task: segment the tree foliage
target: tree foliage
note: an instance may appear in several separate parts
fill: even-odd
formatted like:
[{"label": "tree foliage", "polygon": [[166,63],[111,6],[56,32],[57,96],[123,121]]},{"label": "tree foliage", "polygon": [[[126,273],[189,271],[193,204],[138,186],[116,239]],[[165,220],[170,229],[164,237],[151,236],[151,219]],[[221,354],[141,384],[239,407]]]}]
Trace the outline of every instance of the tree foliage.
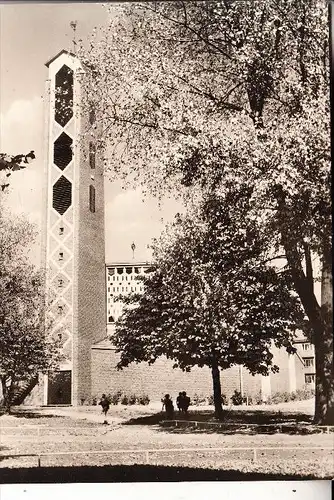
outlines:
[{"label": "tree foliage", "polygon": [[0,153],[0,171],[6,171],[5,177],[7,179],[0,184],[1,191],[5,191],[5,189],[9,187],[9,182],[6,182],[13,172],[19,170],[26,168],[28,165],[35,157],[34,151],[31,151],[27,154],[11,155],[4,153]]},{"label": "tree foliage", "polygon": [[291,353],[295,351],[292,346],[295,331],[305,325],[299,299],[291,291],[291,281],[288,274],[283,270],[279,273],[267,258],[266,243],[260,235],[255,224],[251,226],[236,218],[230,202],[233,196],[235,204],[245,205],[245,200],[230,193],[225,197],[207,199],[195,215],[178,216],[173,225],[167,229],[155,247],[155,271],[144,278],[144,294],[125,297],[126,309],[116,327],[116,333],[113,340],[121,356],[119,367],[126,366],[130,363],[144,361],[151,363],[163,355],[175,362],[174,366],[187,371],[196,365],[200,367],[207,366],[211,368],[213,377],[216,415],[221,415],[219,369],[225,369],[237,364],[243,364],[253,374],[260,373],[266,375],[271,371],[278,371],[279,367],[272,364],[272,342],[278,347],[284,347]]},{"label": "tree foliage", "polygon": [[[87,49],[82,49],[80,54],[86,65],[87,106],[95,106],[102,130],[100,146],[106,153],[107,169],[128,178],[140,179],[155,192],[183,186],[224,195],[232,185],[250,193],[249,211],[245,216],[251,225],[254,220],[261,234],[266,235],[274,251],[283,248],[293,284],[311,324],[312,337],[316,350],[317,370],[316,421],[327,423],[334,420],[331,263],[331,213],[329,115],[328,7],[325,0],[282,0],[247,2],[218,0],[214,2],[157,2],[110,7],[110,26],[100,37],[96,35]],[[322,267],[323,304],[319,303],[314,292],[313,255],[320,259]]]},{"label": "tree foliage", "polygon": [[40,372],[44,372],[55,367],[59,359],[58,343],[49,336],[49,325],[45,323],[45,311],[44,286],[42,274],[29,264],[27,257],[27,248],[34,236],[34,229],[26,220],[9,218],[8,214],[0,211],[0,294],[1,298],[0,313],[0,377],[2,385],[2,394],[4,407],[9,410],[18,383],[32,378]]}]

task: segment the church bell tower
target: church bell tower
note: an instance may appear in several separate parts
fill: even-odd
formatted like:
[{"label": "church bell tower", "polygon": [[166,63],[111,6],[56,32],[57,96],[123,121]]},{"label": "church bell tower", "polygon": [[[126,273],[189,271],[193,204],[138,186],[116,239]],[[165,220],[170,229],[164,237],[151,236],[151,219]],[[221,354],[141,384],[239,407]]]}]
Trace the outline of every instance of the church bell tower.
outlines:
[{"label": "church bell tower", "polygon": [[50,405],[78,405],[91,396],[91,345],[106,337],[105,298],[104,184],[103,163],[99,160],[94,133],[96,127],[94,110],[86,113],[82,111],[84,69],[75,55],[64,49],[46,64],[48,72],[45,113],[45,182],[43,236],[43,247],[47,292],[53,304],[49,313],[52,323],[52,336],[61,342],[63,359],[58,371],[44,377],[44,392],[43,403]]}]

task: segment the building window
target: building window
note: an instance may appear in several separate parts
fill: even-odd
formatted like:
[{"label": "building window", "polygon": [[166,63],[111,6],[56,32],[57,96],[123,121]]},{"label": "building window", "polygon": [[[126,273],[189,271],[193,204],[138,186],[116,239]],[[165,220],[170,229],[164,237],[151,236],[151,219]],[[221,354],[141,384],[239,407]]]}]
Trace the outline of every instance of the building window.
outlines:
[{"label": "building window", "polygon": [[59,235],[63,235],[64,233],[64,227],[60,227],[59,230]]},{"label": "building window", "polygon": [[315,383],[315,374],[305,374],[305,382],[306,384],[310,384]]},{"label": "building window", "polygon": [[96,155],[96,147],[94,143],[92,142],[90,142],[89,145],[89,164],[91,169],[95,169]]},{"label": "building window", "polygon": [[62,305],[58,305],[58,313],[60,316],[63,312],[63,306]]},{"label": "building window", "polygon": [[305,351],[310,349],[310,344],[308,343],[303,343],[302,345],[302,349],[305,350]]},{"label": "building window", "polygon": [[63,252],[59,252],[58,260],[61,261],[63,261],[64,257],[64,256]]},{"label": "building window", "polygon": [[115,292],[115,287],[113,287],[113,292]]},{"label": "building window", "polygon": [[58,287],[61,288],[63,287],[63,284],[64,282],[62,278],[58,279]]},{"label": "building window", "polygon": [[92,213],[95,213],[95,190],[94,186],[90,185],[89,188],[89,208]]},{"label": "building window", "polygon": [[303,358],[304,363],[305,367],[313,367],[314,365],[314,358]]}]

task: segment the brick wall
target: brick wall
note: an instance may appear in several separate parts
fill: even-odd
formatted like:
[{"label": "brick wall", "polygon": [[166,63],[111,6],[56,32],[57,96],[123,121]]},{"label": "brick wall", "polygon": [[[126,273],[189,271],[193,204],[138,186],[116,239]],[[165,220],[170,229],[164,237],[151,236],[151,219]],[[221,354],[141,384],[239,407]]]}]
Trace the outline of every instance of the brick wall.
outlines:
[{"label": "brick wall", "polygon": [[160,401],[164,394],[169,393],[175,401],[179,391],[186,391],[192,398],[196,393],[199,395],[208,396],[212,394],[212,384],[211,371],[206,368],[200,369],[196,367],[188,373],[186,373],[179,369],[173,369],[173,363],[165,358],[158,359],[151,367],[147,363],[133,364],[121,371],[117,371],[116,367],[119,357],[113,349],[100,349],[92,348],[92,395],[98,396],[104,393],[114,393],[119,390],[129,394],[148,394],[152,401]]},{"label": "brick wall", "polygon": [[[117,371],[116,367],[119,357],[112,348],[100,348],[94,347],[92,351],[92,396],[99,396],[103,393],[115,393],[120,390],[127,394],[148,394],[152,401],[159,401],[165,393],[170,393],[174,400],[179,391],[185,390],[191,398],[196,394],[207,397],[213,394],[211,372],[209,368],[201,368],[195,367],[188,373],[173,368],[173,363],[163,357],[150,366],[146,363],[133,364],[121,371]],[[274,357],[273,362],[281,368],[278,374],[271,373],[269,377],[272,395],[276,392],[290,392],[291,385],[289,368],[288,355],[284,349],[278,349],[274,347],[273,352]],[[229,399],[233,394],[235,390],[240,391],[240,371],[239,366],[234,366],[221,372],[221,380],[222,392]],[[242,367],[242,383],[244,396],[253,397],[261,393],[262,376],[258,375],[253,376],[247,369]],[[303,374],[303,367],[298,357],[294,358],[296,379],[296,388],[302,388]]]},{"label": "brick wall", "polygon": [[[80,145],[80,164],[78,169],[79,181],[78,220],[76,221],[77,241],[77,309],[75,334],[76,338],[75,367],[73,373],[74,379],[73,383],[76,388],[74,402],[79,403],[81,399],[87,399],[92,392],[91,383],[91,345],[106,337],[105,286],[105,252],[104,229],[104,187],[103,166],[101,162],[96,161],[95,169],[91,169],[88,160],[88,144],[91,138],[87,138],[87,143]],[[95,186],[95,212],[91,212],[89,206],[89,185]]]},{"label": "brick wall", "polygon": [[[211,372],[209,368],[201,368],[195,367],[189,372],[184,372],[179,369],[173,369],[173,362],[164,358],[159,358],[151,367],[147,363],[133,364],[121,371],[117,371],[116,367],[119,357],[113,349],[92,348],[92,396],[99,396],[103,393],[115,393],[120,390],[128,394],[148,394],[152,401],[159,401],[165,393],[169,393],[175,399],[179,391],[185,390],[191,398],[196,394],[206,397],[213,394]],[[240,390],[239,367],[233,367],[227,370],[222,371],[221,376],[222,391],[229,399],[236,390]],[[244,393],[250,395],[254,395],[260,391],[260,376],[253,377],[247,370],[243,369]]]}]

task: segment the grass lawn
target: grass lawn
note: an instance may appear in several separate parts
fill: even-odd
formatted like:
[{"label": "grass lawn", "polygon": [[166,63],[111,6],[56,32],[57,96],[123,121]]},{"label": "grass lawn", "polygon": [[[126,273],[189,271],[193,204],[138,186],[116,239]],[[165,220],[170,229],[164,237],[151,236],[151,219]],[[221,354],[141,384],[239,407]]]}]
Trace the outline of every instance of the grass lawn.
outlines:
[{"label": "grass lawn", "polygon": [[[292,476],[298,478],[332,478],[334,474],[333,467],[333,450],[320,450],[320,447],[333,447],[333,435],[328,434],[314,435],[261,434],[243,435],[237,432],[230,434],[207,432],[196,433],[185,429],[168,429],[160,427],[156,420],[165,416],[157,414],[158,407],[128,407],[112,407],[108,420],[118,425],[103,426],[99,408],[80,407],[76,409],[72,408],[57,410],[63,414],[57,416],[48,414],[53,409],[20,410],[14,415],[0,417],[1,437],[0,454],[1,477],[6,477],[7,468],[14,468],[18,473],[21,468],[36,467],[37,457],[22,457],[10,458],[9,454],[70,452],[71,454],[60,456],[42,456],[41,467],[52,467],[54,472],[60,467],[80,467],[89,466],[92,470],[107,471],[111,474],[115,467],[122,465],[134,471],[133,467],[142,467],[149,462],[151,470],[180,471],[198,470],[202,474],[206,471],[218,471],[220,479],[222,473],[244,480],[255,474],[260,474],[265,479],[284,479]],[[258,418],[265,419],[285,418],[295,421],[311,417],[308,413],[290,411],[282,416],[276,410],[259,411]],[[228,419],[252,419],[254,410],[248,408],[231,410]],[[192,408],[193,413],[191,417],[212,419],[212,412],[208,414],[208,409]],[[250,447],[250,450],[235,450],[236,447]],[[306,450],[305,447],[315,447],[315,450]],[[255,462],[253,447],[257,449]],[[144,450],[151,450],[148,457]],[[130,421],[133,425],[121,425]],[[91,451],[98,452],[92,455],[87,453]],[[268,446],[269,450],[258,450]],[[77,455],[71,453],[77,451],[82,452]],[[200,477],[194,473],[194,480]],[[111,452],[122,451],[119,455]],[[82,419],[83,415],[88,416],[86,420]],[[295,450],[286,450],[293,446]],[[224,451],[215,451],[218,447]],[[99,453],[108,450],[108,454]]]}]

